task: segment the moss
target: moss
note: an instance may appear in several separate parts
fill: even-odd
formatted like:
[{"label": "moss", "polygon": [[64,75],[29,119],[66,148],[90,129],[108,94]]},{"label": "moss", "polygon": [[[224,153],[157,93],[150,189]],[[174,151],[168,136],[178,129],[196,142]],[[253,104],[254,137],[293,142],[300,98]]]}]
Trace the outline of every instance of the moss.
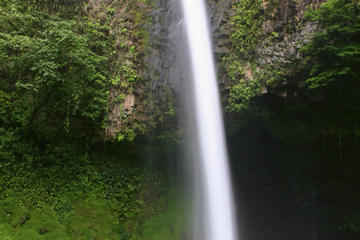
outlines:
[{"label": "moss", "polygon": [[233,48],[238,56],[242,59],[246,60],[250,60],[254,59],[255,55],[255,51],[260,39],[261,33],[262,35],[261,29],[262,23],[263,25],[265,15],[262,6],[263,0],[245,0],[233,5],[236,14],[231,18],[231,33],[230,37],[232,42]]},{"label": "moss", "polygon": [[262,6],[263,2],[262,0],[250,1],[252,0],[245,0],[232,5],[235,13],[230,19],[231,27],[230,39],[232,44],[232,49],[226,56],[222,58],[222,64],[224,68],[224,73],[227,87],[225,88],[226,104],[225,109],[230,112],[239,112],[249,108],[250,106],[250,100],[254,97],[259,95],[261,85],[259,79],[257,78],[250,79],[245,73],[247,65],[256,65],[256,50],[263,34],[261,28],[265,18],[264,10]]},{"label": "moss", "polygon": [[145,222],[143,230],[141,231],[139,235],[133,236],[133,240],[139,239],[146,240],[156,239],[157,240],[180,239],[188,238],[190,233],[189,231],[189,227],[191,223],[187,220],[191,219],[189,210],[187,206],[188,200],[184,199],[184,197],[175,192],[170,194],[168,209],[160,214],[152,217]]},{"label": "moss", "polygon": [[[72,152],[72,156],[77,156],[77,161],[73,162],[63,157],[57,164],[41,165],[29,172],[23,164],[13,164],[13,169],[0,176],[0,183],[2,187],[0,194],[0,239],[40,239],[52,239],[82,239],[86,240],[97,239],[129,239],[133,236],[140,236],[151,225],[152,219],[158,219],[156,225],[160,219],[167,220],[171,218],[161,216],[179,216],[184,223],[187,219],[185,215],[181,215],[187,205],[176,191],[170,192],[167,182],[161,172],[149,172],[139,166],[135,158],[129,155],[117,145],[113,149],[99,150],[82,157]],[[173,221],[173,225],[181,231],[187,231],[184,225]],[[8,176],[14,180],[5,187],[3,183],[8,181]],[[153,230],[151,234],[158,234],[162,229],[158,228],[158,232]],[[16,173],[23,177],[12,177]],[[179,212],[174,212],[177,208]]]},{"label": "moss", "polygon": [[[287,23],[283,23],[282,16],[279,16],[280,12],[279,0],[272,0],[268,1],[260,0],[254,1],[246,0],[233,4],[234,15],[231,19],[230,39],[232,44],[232,48],[222,60],[224,72],[223,78],[227,80],[224,88],[225,104],[225,108],[228,112],[237,113],[249,110],[254,110],[253,106],[258,97],[263,94],[262,88],[268,92],[282,90],[294,72],[298,71],[300,67],[293,62],[295,57],[292,55],[287,58],[287,44],[284,38],[287,35],[296,33],[295,26],[299,25],[299,21],[289,17]],[[267,23],[274,25],[279,24],[282,26],[272,29],[265,29]],[[276,56],[268,56],[271,51],[280,52],[281,57]],[[279,47],[279,43],[284,43],[284,50]]]}]

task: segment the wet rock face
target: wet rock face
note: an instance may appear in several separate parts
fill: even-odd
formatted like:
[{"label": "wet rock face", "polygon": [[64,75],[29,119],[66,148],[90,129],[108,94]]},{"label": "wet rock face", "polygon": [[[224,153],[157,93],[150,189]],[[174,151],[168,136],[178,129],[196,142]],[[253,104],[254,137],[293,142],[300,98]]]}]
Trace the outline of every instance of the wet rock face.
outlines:
[{"label": "wet rock face", "polygon": [[[179,66],[179,49],[178,44],[185,41],[179,34],[179,25],[181,28],[180,5],[180,0],[152,0],[146,2],[137,0],[132,4],[123,0],[89,0],[88,12],[95,20],[108,18],[101,10],[111,6],[116,12],[111,21],[109,34],[114,38],[115,49],[118,60],[114,62],[114,77],[119,74],[118,69],[123,68],[134,70],[138,78],[136,85],[131,83],[126,86],[126,76],[120,76],[120,84],[111,88],[110,92],[108,126],[106,130],[106,137],[113,138],[127,128],[132,128],[134,124],[141,127],[143,132],[147,125],[155,125],[166,118],[165,114],[168,110],[169,103],[178,105],[180,101],[175,101],[177,93],[181,92],[184,75]],[[257,79],[256,72],[267,71],[269,65],[279,69],[285,66],[289,69],[301,59],[300,48],[311,39],[312,35],[318,30],[317,25],[304,19],[304,12],[307,7],[316,8],[321,4],[321,0],[264,0],[261,6],[262,10],[266,16],[260,29],[262,36],[254,52],[254,62],[243,61],[243,78],[249,80]],[[220,58],[232,52],[231,27],[231,18],[235,15],[236,5],[242,0],[206,0],[208,5],[215,54],[223,87],[228,88],[225,84],[230,84],[224,72],[224,64]],[[266,93],[268,86],[263,85],[260,93]],[[137,22],[138,15],[147,20],[141,22]],[[133,45],[136,51],[129,51]],[[256,68],[249,67],[255,63]]]},{"label": "wet rock face", "polygon": [[[264,21],[262,28],[263,34],[272,36],[264,39],[259,45],[257,49],[258,60],[260,65],[263,65],[277,63],[292,63],[301,58],[301,55],[298,50],[305,44],[309,42],[313,34],[317,32],[318,28],[316,23],[311,22],[304,20],[304,13],[307,7],[311,7],[314,8],[319,6],[320,2],[316,0],[301,1],[297,2],[289,0],[280,0],[278,8],[274,9],[271,14],[272,18]],[[264,1],[264,10],[266,13],[268,5]]]},{"label": "wet rock face", "polygon": [[294,31],[290,33],[276,33],[277,35],[276,39],[265,39],[260,45],[257,51],[260,66],[261,65],[276,63],[291,63],[302,58],[299,50],[304,44],[308,43],[312,36],[317,30],[317,25],[311,22],[303,23],[302,29],[298,31]]},{"label": "wet rock face", "polygon": [[[277,7],[270,12],[270,16],[263,22],[262,31],[264,37],[257,47],[255,59],[259,67],[262,74],[270,76],[274,80],[269,81],[266,77],[261,81],[262,88],[271,89],[271,93],[284,98],[292,97],[297,95],[297,91],[305,87],[303,81],[299,81],[299,68],[302,58],[300,48],[310,42],[313,35],[320,31],[317,23],[309,21],[303,16],[307,8],[318,8],[322,2],[318,0],[306,0],[302,1],[286,0],[280,0]],[[265,3],[264,11],[267,11]]]},{"label": "wet rock face", "polygon": [[177,40],[179,32],[179,27],[181,24],[181,18],[179,9],[181,4],[176,0],[153,0],[154,7],[150,14],[152,20],[152,24],[148,24],[147,29],[149,32],[151,49],[149,53],[145,58],[144,77],[149,80],[151,89],[155,95],[160,96],[154,101],[158,101],[162,99],[164,94],[161,88],[166,88],[172,86],[176,92],[176,87],[181,80],[181,75],[177,57]]},{"label": "wet rock face", "polygon": [[109,89],[108,111],[105,132],[105,140],[112,140],[121,135],[126,137],[126,132],[147,134],[160,120],[164,121],[166,112],[173,94],[169,86],[174,64],[174,55],[171,50],[173,47],[169,38],[171,31],[170,25],[174,14],[171,8],[173,0],[151,0],[147,1],[139,0],[130,1],[122,0],[89,0],[84,6],[84,14],[96,24],[101,23],[104,27],[103,33],[106,38],[106,42],[111,71],[109,74],[111,79],[111,85]]},{"label": "wet rock face", "polygon": [[239,112],[250,107],[252,99],[263,94],[275,95],[286,98],[296,96],[297,92],[306,87],[300,73],[302,58],[300,49],[311,40],[312,36],[320,30],[316,23],[308,21],[305,17],[305,12],[308,8],[317,9],[324,0],[207,0],[214,42],[214,50],[218,68],[220,87],[225,109],[230,112]]},{"label": "wet rock face", "polygon": [[144,26],[150,6],[143,1],[137,0],[132,1],[120,0],[88,0],[83,8],[84,14],[91,22],[95,26],[102,25],[101,33],[104,38],[103,44],[106,45],[107,55],[109,66],[109,76],[111,84],[108,88],[109,95],[107,107],[108,108],[106,126],[104,134],[105,140],[111,140],[116,138],[119,134],[123,134],[126,129],[133,129],[135,132],[135,126],[138,128],[145,128],[145,122],[137,121],[137,117],[141,108],[136,105],[141,105],[142,101],[147,98],[148,91],[144,91],[146,84],[141,78],[141,67],[144,61],[143,58],[146,50]]},{"label": "wet rock face", "polygon": [[[273,8],[272,2],[264,0],[262,4],[264,12],[271,11],[268,15],[272,18],[263,22],[262,31],[264,35],[273,33],[277,37],[272,39],[264,38],[257,50],[259,61],[262,64],[278,61],[289,62],[289,59],[299,59],[298,49],[306,43],[317,30],[317,24],[304,21],[304,13],[307,7],[316,8],[324,1],[316,0],[306,0],[302,1],[286,0],[279,0],[278,7]],[[214,49],[216,54],[225,54],[229,52],[231,48],[230,32],[230,19],[234,13],[234,6],[240,0],[207,0],[214,40]]]},{"label": "wet rock face", "polygon": [[147,25],[146,27],[149,32],[150,36],[150,41],[151,49],[149,54],[145,58],[145,65],[144,72],[143,76],[151,81],[151,89],[154,90],[160,86],[166,85],[168,81],[166,74],[167,71],[170,67],[173,61],[171,57],[167,52],[169,51],[169,30],[167,26],[170,23],[169,4],[167,1],[161,0],[154,0],[155,8],[149,13],[152,19],[152,23]]},{"label": "wet rock face", "polygon": [[213,34],[214,40],[214,50],[216,54],[226,54],[230,50],[231,46],[230,35],[229,37],[230,32],[230,28],[229,21],[230,23],[230,18],[233,12],[232,5],[235,2],[231,0],[207,0],[211,22],[211,26]]},{"label": "wet rock face", "polygon": [[[279,84],[280,88],[284,88],[288,82],[295,82],[289,78],[293,78],[292,74],[296,74],[296,65],[302,58],[300,48],[309,42],[313,36],[319,29],[316,23],[306,20],[304,14],[307,8],[318,8],[323,1],[321,0],[304,0],[300,1],[290,0],[263,0],[257,9],[259,12],[261,21],[257,35],[254,35],[258,42],[254,49],[245,49],[253,55],[250,57],[236,56],[237,60],[242,67],[242,78],[248,81],[253,81],[253,79],[260,79],[261,89],[260,94],[268,93],[268,87],[274,87],[267,83],[266,75],[272,75],[273,78],[275,73],[281,73],[283,76],[275,77],[278,81],[274,84]],[[231,24],[232,18],[235,14],[239,14],[238,4],[242,0],[207,0],[209,7],[209,11],[213,30],[215,54],[216,54],[221,75],[220,80],[223,84],[225,89],[230,89],[233,84],[239,84],[229,81],[227,74],[228,63],[221,62],[221,57],[226,56],[235,55],[231,35],[234,31]],[[263,76],[256,76],[255,72],[259,73]],[[281,89],[278,93],[283,95]],[[239,4],[244,8],[245,4]],[[247,66],[252,65],[252,69]],[[241,39],[236,40],[241,42]],[[224,69],[224,74],[221,73]]]}]

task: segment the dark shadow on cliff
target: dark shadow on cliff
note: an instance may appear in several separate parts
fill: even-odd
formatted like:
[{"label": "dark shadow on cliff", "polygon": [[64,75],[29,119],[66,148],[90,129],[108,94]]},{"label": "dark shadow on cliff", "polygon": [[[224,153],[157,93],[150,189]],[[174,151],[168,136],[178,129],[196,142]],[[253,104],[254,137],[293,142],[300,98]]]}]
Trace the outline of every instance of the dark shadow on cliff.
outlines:
[{"label": "dark shadow on cliff", "polygon": [[[334,172],[326,175],[323,168],[311,163],[311,147],[298,143],[286,143],[275,137],[264,124],[262,120],[257,119],[248,124],[235,134],[229,137],[229,150],[239,222],[239,227],[242,239],[249,240],[313,240],[324,239],[328,240],[351,239],[360,239],[356,229],[347,228],[351,223],[355,227],[359,218],[356,214],[352,216],[347,209],[356,206],[356,201],[358,194],[358,190],[352,191],[345,186],[341,188],[343,192],[338,192],[337,185],[345,184],[350,185],[349,181],[345,180],[341,175]],[[357,150],[353,150],[353,155],[357,154]],[[355,180],[351,186],[357,186]]]}]

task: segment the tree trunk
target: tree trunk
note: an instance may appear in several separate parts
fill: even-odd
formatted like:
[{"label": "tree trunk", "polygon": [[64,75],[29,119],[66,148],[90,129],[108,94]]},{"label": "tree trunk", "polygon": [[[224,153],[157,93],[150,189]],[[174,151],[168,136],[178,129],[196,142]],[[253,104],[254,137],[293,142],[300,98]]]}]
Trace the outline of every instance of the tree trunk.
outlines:
[{"label": "tree trunk", "polygon": [[341,170],[345,169],[344,168],[343,151],[343,138],[341,128],[339,128],[338,133],[338,143],[339,157],[339,161]]},{"label": "tree trunk", "polygon": [[326,134],[323,134],[323,148],[324,160],[325,170],[327,174],[329,170],[328,161],[328,147],[327,138]]}]

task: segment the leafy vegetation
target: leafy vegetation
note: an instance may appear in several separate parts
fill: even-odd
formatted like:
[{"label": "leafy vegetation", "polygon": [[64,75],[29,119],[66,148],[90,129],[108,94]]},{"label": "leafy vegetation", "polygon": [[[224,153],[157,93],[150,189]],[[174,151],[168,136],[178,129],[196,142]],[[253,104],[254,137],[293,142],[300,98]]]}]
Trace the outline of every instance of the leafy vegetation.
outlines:
[{"label": "leafy vegetation", "polygon": [[[159,142],[176,142],[180,134],[165,123],[165,117],[176,119],[175,104],[171,90],[165,86],[162,91],[163,113],[159,112],[151,93],[140,99],[145,84],[137,70],[143,64],[142,59],[150,50],[150,33],[141,26],[152,20],[145,14],[147,1],[102,1],[99,6],[96,1],[68,0],[1,0],[0,5],[0,239],[33,239],[185,239],[188,233],[186,201],[170,190],[161,173],[144,171],[132,157],[127,157],[124,149],[113,154],[98,146],[103,144],[105,129],[109,127],[108,116],[114,111],[121,129],[114,131],[115,148],[136,140],[137,133],[145,133],[145,120],[153,127],[156,121],[164,131],[154,139]],[[350,235],[360,233],[358,212],[360,171],[359,157],[360,115],[359,103],[360,49],[360,5],[358,1],[346,0],[329,0],[318,7],[307,11],[306,20],[318,23],[319,30],[301,50],[302,57],[295,66],[261,66],[257,59],[257,48],[262,40],[277,39],[281,33],[273,32],[265,34],[263,27],[267,20],[273,20],[273,10],[278,7],[279,1],[245,0],[233,3],[234,13],[230,20],[232,49],[222,60],[226,81],[224,94],[227,112],[231,112],[231,125],[237,125],[234,132],[246,128],[263,130],[278,145],[279,159],[293,172],[317,184],[321,215],[335,217],[339,228]],[[144,112],[135,117],[123,112],[124,103],[129,96],[139,98],[145,106],[154,111],[156,116],[147,117]],[[288,23],[287,30],[295,28]],[[241,113],[241,118],[237,118],[236,113]]]},{"label": "leafy vegetation", "polygon": [[[301,50],[302,57],[295,66],[276,67],[272,66],[261,66],[262,70],[256,73],[256,69],[252,71],[254,78],[268,87],[268,91],[261,95],[256,87],[250,90],[240,84],[249,74],[245,74],[247,63],[239,54],[228,66],[228,76],[235,76],[235,81],[230,87],[228,110],[242,114],[237,123],[232,119],[232,124],[242,124],[241,129],[256,125],[267,136],[272,136],[273,145],[279,145],[279,160],[288,165],[287,172],[301,174],[304,179],[312,179],[320,190],[318,198],[322,206],[319,214],[336,219],[338,228],[350,235],[359,233],[359,218],[352,213],[358,209],[357,203],[360,195],[357,190],[359,186],[360,166],[358,161],[359,155],[359,127],[360,113],[359,109],[360,97],[358,93],[360,72],[360,6],[358,1],[344,0],[328,0],[317,8],[306,10],[306,20],[318,23],[319,31],[314,34],[309,42],[304,45]],[[242,53],[251,53],[255,45],[247,44],[248,50]],[[247,40],[248,35],[243,44],[250,42],[256,44],[256,39],[252,41]],[[257,18],[248,26],[256,26]],[[250,78],[245,79],[248,84],[252,83]],[[247,119],[248,123],[244,125],[243,119]]]},{"label": "leafy vegetation", "polygon": [[270,36],[266,36],[263,31],[263,26],[266,21],[275,17],[271,15],[278,5],[278,1],[267,1],[259,0],[255,1],[245,0],[233,4],[234,14],[230,19],[231,28],[230,29],[231,50],[227,55],[223,57],[222,61],[229,87],[226,92],[226,110],[233,113],[246,111],[253,106],[253,99],[261,94],[261,86],[267,81],[264,73],[259,71],[259,67],[257,52],[258,47],[261,41],[265,41],[266,37],[273,38],[276,33],[270,34]]},{"label": "leafy vegetation", "polygon": [[108,96],[106,91],[108,78],[105,71],[106,57],[100,55],[91,49],[91,37],[81,33],[82,27],[74,21],[61,19],[56,16],[48,17],[35,9],[32,5],[19,1],[2,1],[0,18],[1,30],[0,38],[1,66],[1,95],[4,100],[1,105],[2,111],[0,122],[4,132],[15,131],[20,138],[32,141],[38,146],[43,142],[65,141],[65,139],[88,138],[98,135],[104,116]]},{"label": "leafy vegetation", "polygon": [[[149,172],[137,166],[135,158],[130,161],[122,158],[118,164],[115,159],[119,162],[118,151],[112,153],[107,154],[95,152],[84,155],[72,156],[75,160],[64,159],[60,162],[51,165],[34,167],[21,164],[12,167],[14,171],[2,173],[0,180],[0,232],[2,239],[119,239],[180,239],[180,235],[186,234],[187,227],[184,221],[188,218],[186,214],[185,200],[176,191],[170,192],[168,188],[168,184],[160,172]],[[159,224],[167,221],[167,225]]]},{"label": "leafy vegetation", "polygon": [[315,35],[310,44],[303,49],[306,56],[307,64],[311,65],[310,78],[306,80],[310,88],[315,88],[324,87],[332,84],[336,85],[340,81],[345,82],[341,85],[349,85],[356,84],[356,80],[360,73],[359,69],[360,63],[360,45],[358,40],[360,36],[360,6],[358,2],[342,0],[343,1],[329,1],[323,4],[321,8],[315,11],[310,11],[307,16],[310,20],[318,22],[323,31]]},{"label": "leafy vegetation", "polygon": [[241,56],[242,59],[248,60],[253,58],[255,54],[254,51],[260,39],[259,38],[262,34],[261,29],[264,19],[265,15],[261,5],[264,2],[261,0],[252,1],[250,0],[241,1],[234,5],[235,13],[231,20],[231,26],[232,30],[231,39],[233,43],[233,47],[236,52],[236,55]]},{"label": "leafy vegetation", "polygon": [[[29,239],[178,239],[186,233],[185,218],[186,210],[176,191],[170,192],[162,172],[149,172],[136,163],[136,157],[123,157],[126,148],[113,154],[99,147],[103,143],[111,89],[118,89],[115,100],[120,106],[127,94],[132,93],[140,80],[135,65],[139,64],[137,42],[130,43],[129,38],[143,40],[134,29],[122,28],[120,40],[111,34],[111,24],[122,26],[119,22],[115,24],[107,17],[115,14],[115,8],[108,8],[104,18],[97,16],[98,12],[84,13],[92,10],[92,1],[72,0],[51,1],[45,0],[35,1],[5,0],[0,3],[0,239],[16,240]],[[128,124],[118,136],[119,141],[133,141],[137,133],[143,129],[141,123]],[[145,20],[139,10],[136,25]],[[159,226],[159,221],[169,221],[167,226]],[[114,18],[125,21],[125,16]]]}]

